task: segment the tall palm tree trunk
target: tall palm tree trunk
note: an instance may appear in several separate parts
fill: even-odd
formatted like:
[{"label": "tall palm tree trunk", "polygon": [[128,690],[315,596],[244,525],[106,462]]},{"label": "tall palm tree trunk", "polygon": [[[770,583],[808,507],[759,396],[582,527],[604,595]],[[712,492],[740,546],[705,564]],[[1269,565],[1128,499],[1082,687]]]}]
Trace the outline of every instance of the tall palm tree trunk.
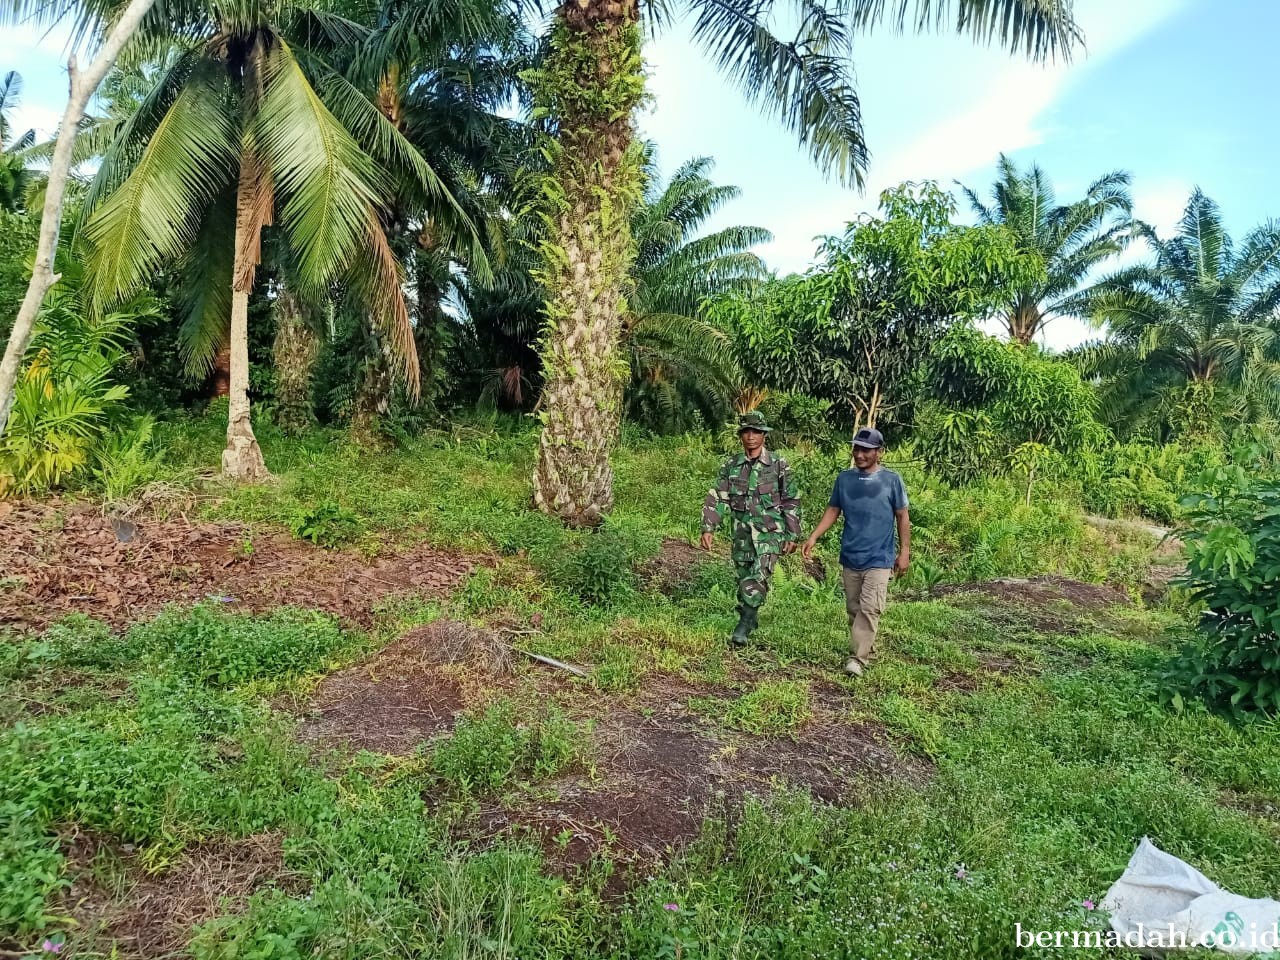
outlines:
[{"label": "tall palm tree trunk", "polygon": [[248,394],[249,378],[248,335],[248,304],[260,251],[261,230],[270,220],[272,198],[268,177],[252,153],[246,152],[242,158],[237,194],[235,241],[236,256],[233,277],[229,347],[230,355],[230,380],[227,443],[222,456],[223,475],[243,481],[256,481],[270,477],[252,427]]},{"label": "tall palm tree trunk", "polygon": [[314,423],[310,392],[314,365],[319,353],[320,340],[306,314],[306,307],[294,291],[286,287],[276,299],[277,331],[273,346],[273,361],[276,369],[278,420],[281,427],[292,432],[303,431]]},{"label": "tall palm tree trunk", "polygon": [[626,364],[617,351],[621,322],[626,311],[630,268],[635,255],[629,219],[641,189],[641,161],[634,143],[633,113],[644,92],[636,0],[569,0],[559,9],[551,56],[537,78],[538,102],[558,124],[551,179],[553,229],[542,245],[543,266],[538,273],[547,295],[542,353],[546,382],[541,400],[543,428],[533,486],[536,507],[573,525],[595,525],[613,505],[613,475],[609,460],[619,429]]}]

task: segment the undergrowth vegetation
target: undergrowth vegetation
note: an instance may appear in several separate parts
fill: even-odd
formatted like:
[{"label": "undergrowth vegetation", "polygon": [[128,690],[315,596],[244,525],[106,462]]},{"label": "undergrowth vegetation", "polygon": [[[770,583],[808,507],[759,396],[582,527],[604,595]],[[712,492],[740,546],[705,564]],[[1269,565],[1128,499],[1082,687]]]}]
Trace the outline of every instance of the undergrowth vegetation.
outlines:
[{"label": "undergrowth vegetation", "polygon": [[[357,631],[313,611],[282,609],[251,615],[221,596],[120,631],[75,616],[38,634],[10,636],[0,650],[0,938],[20,951],[56,936],[80,954],[111,951],[101,930],[68,921],[87,881],[71,837],[95,837],[120,859],[121,885],[90,897],[124,896],[139,877],[178,878],[208,845],[279,835],[281,859],[255,891],[183,933],[195,958],[538,957],[981,957],[1014,955],[1013,928],[1099,928],[1096,903],[1143,834],[1241,894],[1273,895],[1280,883],[1274,860],[1257,854],[1279,839],[1280,736],[1266,716],[1226,721],[1190,697],[1174,710],[1161,695],[1182,609],[1037,600],[1032,608],[977,592],[928,597],[931,583],[1072,570],[1082,578],[1136,585],[1153,542],[1104,540],[1068,501],[1024,500],[1015,484],[994,480],[956,492],[904,462],[919,534],[914,575],[895,585],[874,667],[857,682],[838,674],[848,643],[833,542],[822,545],[819,577],[791,556],[780,565],[753,649],[729,651],[735,587],[726,557],[689,561],[673,586],[655,587],[669,544],[693,540],[698,506],[720,451],[707,442],[680,437],[625,449],[618,466],[619,505],[601,532],[572,532],[526,510],[532,436],[500,428],[428,435],[407,448],[359,454],[320,435],[263,438],[282,474],[273,487],[232,489],[206,505],[209,516],[289,529],[308,539],[378,554],[427,540],[488,555],[453,595],[437,601],[409,596],[377,605],[370,627]],[[829,805],[784,776],[753,783],[746,797],[714,790],[691,844],[661,860],[618,853],[594,818],[649,816],[623,788],[603,807],[557,821],[545,811],[566,791],[610,788],[611,762],[660,713],[677,714],[693,736],[723,745],[695,770],[676,754],[636,777],[709,776],[746,748],[804,751],[813,738],[866,736],[885,766],[859,774],[853,798]],[[375,694],[389,677],[364,659],[409,628],[440,618],[493,631],[514,649],[586,668],[582,680],[521,657],[501,679],[458,662],[446,675],[465,692],[465,707],[407,757],[303,746],[308,697],[326,675],[358,663]],[[837,459],[800,452],[793,458],[811,520],[823,502]],[[199,421],[167,426],[174,475],[220,435]],[[565,864],[584,837],[601,837],[604,847]],[[681,811],[687,794],[673,786],[661,806]],[[619,740],[619,710],[642,724]]]}]

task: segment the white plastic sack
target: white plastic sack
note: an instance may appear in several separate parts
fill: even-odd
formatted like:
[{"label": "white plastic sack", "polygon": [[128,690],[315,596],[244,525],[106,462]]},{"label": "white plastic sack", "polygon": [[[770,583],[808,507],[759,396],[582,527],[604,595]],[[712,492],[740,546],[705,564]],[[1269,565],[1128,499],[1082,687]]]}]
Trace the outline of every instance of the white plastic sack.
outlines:
[{"label": "white plastic sack", "polygon": [[1125,944],[1153,956],[1162,956],[1170,950],[1197,947],[1212,947],[1232,955],[1268,954],[1280,949],[1280,901],[1269,899],[1250,899],[1222,890],[1194,867],[1159,849],[1144,836],[1123,873],[1108,891],[1100,906],[1111,913],[1111,925]]}]

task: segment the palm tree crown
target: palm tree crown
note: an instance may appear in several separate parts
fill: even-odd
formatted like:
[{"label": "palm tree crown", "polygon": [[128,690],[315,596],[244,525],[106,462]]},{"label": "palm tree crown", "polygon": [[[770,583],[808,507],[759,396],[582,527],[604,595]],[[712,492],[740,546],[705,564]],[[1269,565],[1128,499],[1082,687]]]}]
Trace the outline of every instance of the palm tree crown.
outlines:
[{"label": "palm tree crown", "polygon": [[1028,344],[1057,316],[1086,314],[1091,291],[1084,284],[1090,271],[1125,248],[1130,234],[1131,199],[1128,189],[1131,177],[1125,172],[1111,172],[1091,183],[1080,201],[1058,205],[1052,185],[1040,167],[1033,165],[1023,174],[1009,158],[1001,154],[998,164],[999,177],[992,187],[992,204],[987,206],[971,188],[962,188],[981,224],[1006,226],[1014,233],[1022,250],[1039,255],[1048,273],[1043,283],[1013,292],[1000,315],[1011,339]]},{"label": "palm tree crown", "polygon": [[705,422],[716,422],[728,409],[739,378],[729,337],[700,314],[706,299],[749,291],[769,276],[766,266],[750,249],[773,238],[766,229],[734,225],[699,237],[706,220],[741,192],[737,187],[714,184],[708,176],[714,161],[699,157],[683,164],[664,187],[649,153],[646,194],[631,220],[637,253],[631,274],[636,287],[629,302],[630,314],[624,319],[623,338],[631,370],[631,385],[626,397],[629,416],[659,428],[688,429],[688,412],[697,411]]},{"label": "palm tree crown", "polygon": [[10,114],[19,105],[23,85],[21,75],[11,70],[0,79],[0,209],[15,211],[22,207],[29,179],[26,154],[35,144],[35,130],[28,130],[15,136],[11,125]]},{"label": "palm tree crown", "polygon": [[1269,221],[1251,231],[1237,250],[1226,230],[1219,207],[1197,188],[1189,200],[1175,236],[1164,241],[1146,226],[1139,231],[1155,252],[1155,262],[1122,270],[1098,284],[1092,300],[1092,319],[1107,330],[1106,341],[1085,345],[1076,355],[1085,370],[1102,381],[1105,408],[1113,421],[1131,432],[1167,437],[1187,430],[1212,428],[1206,417],[1238,422],[1275,419],[1280,403],[1280,221]]}]

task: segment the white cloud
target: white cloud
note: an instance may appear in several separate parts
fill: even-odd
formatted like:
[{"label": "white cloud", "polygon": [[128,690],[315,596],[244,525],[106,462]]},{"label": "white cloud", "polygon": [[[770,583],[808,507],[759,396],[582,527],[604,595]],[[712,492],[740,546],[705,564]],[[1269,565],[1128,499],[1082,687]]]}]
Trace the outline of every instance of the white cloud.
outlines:
[{"label": "white cloud", "polygon": [[[1083,75],[1120,52],[1183,8],[1188,0],[1132,0],[1120,5],[1108,0],[1081,0],[1076,7],[1077,20],[1085,31],[1088,50],[1069,63],[1034,65],[1021,61],[1009,61],[974,98],[971,105],[937,122],[889,153],[871,170],[882,186],[908,179],[953,179],[989,166],[996,155],[1035,146],[1044,141],[1050,108]],[[972,56],[964,56],[965,66],[975,62]],[[903,38],[903,44],[915,38]]]}]

